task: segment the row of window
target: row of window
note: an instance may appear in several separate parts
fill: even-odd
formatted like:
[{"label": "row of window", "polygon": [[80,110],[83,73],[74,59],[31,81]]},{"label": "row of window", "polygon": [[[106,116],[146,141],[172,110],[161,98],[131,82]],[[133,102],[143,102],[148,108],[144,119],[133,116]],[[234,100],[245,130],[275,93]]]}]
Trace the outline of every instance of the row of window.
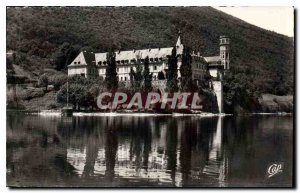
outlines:
[{"label": "row of window", "polygon": [[[122,77],[117,78],[120,80],[118,81],[125,81],[130,80],[130,77],[126,77],[126,75],[124,78]],[[155,74],[153,77],[153,80],[157,80],[157,76]]]},{"label": "row of window", "polygon": [[[221,55],[224,60],[225,57],[225,53],[224,51]],[[229,53],[227,51],[226,56],[226,58],[229,58]]]},{"label": "row of window", "polygon": [[[129,73],[130,72],[130,68],[128,67],[126,68],[116,68],[116,71],[120,73],[121,72],[125,73]],[[100,74],[104,74],[105,73],[105,69],[99,69]],[[153,66],[153,70],[156,71],[157,70],[157,66]],[[142,69],[143,71],[143,66]]]},{"label": "row of window", "polygon": [[[163,60],[161,56],[160,58],[149,58],[149,61],[152,62],[156,62],[161,61]],[[129,60],[117,60],[116,63],[119,64],[128,64],[129,62]],[[141,59],[135,60],[137,59],[134,59],[130,60],[130,63],[136,63],[137,61],[140,62],[144,62],[145,60],[146,59]],[[105,65],[108,63],[105,61],[100,61],[99,60],[98,65]]]},{"label": "row of window", "polygon": [[221,39],[220,42],[221,44],[225,44],[225,43],[229,44],[229,39]]}]

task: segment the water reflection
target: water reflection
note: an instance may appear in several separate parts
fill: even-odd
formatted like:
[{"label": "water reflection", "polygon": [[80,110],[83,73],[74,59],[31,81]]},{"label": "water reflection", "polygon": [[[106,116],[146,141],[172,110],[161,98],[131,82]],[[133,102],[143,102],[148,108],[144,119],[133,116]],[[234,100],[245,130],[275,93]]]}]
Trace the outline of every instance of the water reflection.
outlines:
[{"label": "water reflection", "polygon": [[[201,118],[197,117],[82,117],[62,118],[7,114],[7,185],[44,186],[184,186],[212,187],[229,186],[291,186],[292,180],[292,127],[292,117],[270,117],[254,116],[234,118],[228,117]],[[266,166],[273,161],[280,161],[285,162],[284,173],[271,179],[265,179]]]}]

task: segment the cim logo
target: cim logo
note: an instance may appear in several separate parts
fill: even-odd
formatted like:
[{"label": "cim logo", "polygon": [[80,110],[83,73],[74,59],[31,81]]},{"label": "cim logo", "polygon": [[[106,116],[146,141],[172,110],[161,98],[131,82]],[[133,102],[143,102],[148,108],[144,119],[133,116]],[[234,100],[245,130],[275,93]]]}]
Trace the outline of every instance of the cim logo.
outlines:
[{"label": "cim logo", "polygon": [[281,162],[279,163],[272,163],[268,166],[267,173],[267,178],[270,178],[277,174],[281,173],[283,172],[283,168],[284,164]]}]

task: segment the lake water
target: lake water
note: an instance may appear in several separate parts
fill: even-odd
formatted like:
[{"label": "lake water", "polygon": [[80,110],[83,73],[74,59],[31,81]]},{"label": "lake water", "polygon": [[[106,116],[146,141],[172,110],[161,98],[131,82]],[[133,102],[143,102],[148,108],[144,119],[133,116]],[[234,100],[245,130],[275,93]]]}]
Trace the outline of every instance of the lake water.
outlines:
[{"label": "lake water", "polygon": [[[7,112],[7,166],[7,186],[68,187],[72,186],[89,187],[143,187],[147,186],[156,187],[270,187],[278,186],[283,187],[292,186],[293,176],[293,116],[258,115],[238,117],[227,116],[223,117],[146,117],[134,117],[130,116],[116,117],[49,117]],[[283,163],[282,172],[268,178],[267,173],[268,165],[275,163]]]}]

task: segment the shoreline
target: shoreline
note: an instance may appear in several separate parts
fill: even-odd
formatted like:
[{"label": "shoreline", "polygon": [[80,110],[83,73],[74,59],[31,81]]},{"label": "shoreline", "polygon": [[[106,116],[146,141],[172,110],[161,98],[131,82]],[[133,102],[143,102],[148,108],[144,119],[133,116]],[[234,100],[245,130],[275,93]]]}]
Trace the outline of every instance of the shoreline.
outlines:
[{"label": "shoreline", "polygon": [[[117,117],[126,116],[147,117],[156,117],[161,116],[161,117],[165,116],[174,117],[217,117],[222,116],[220,117],[229,116],[252,116],[259,115],[268,116],[272,115],[283,116],[290,116],[294,114],[292,113],[281,112],[271,113],[251,113],[241,114],[233,115],[235,114],[215,113],[204,112],[196,113],[161,113],[141,112],[73,112],[72,116],[77,117],[85,117],[92,116],[97,117],[95,116],[102,117]],[[63,116],[61,110],[46,110],[36,111],[16,110],[5,110],[8,112],[17,112],[26,114],[30,115],[49,116]]]}]

